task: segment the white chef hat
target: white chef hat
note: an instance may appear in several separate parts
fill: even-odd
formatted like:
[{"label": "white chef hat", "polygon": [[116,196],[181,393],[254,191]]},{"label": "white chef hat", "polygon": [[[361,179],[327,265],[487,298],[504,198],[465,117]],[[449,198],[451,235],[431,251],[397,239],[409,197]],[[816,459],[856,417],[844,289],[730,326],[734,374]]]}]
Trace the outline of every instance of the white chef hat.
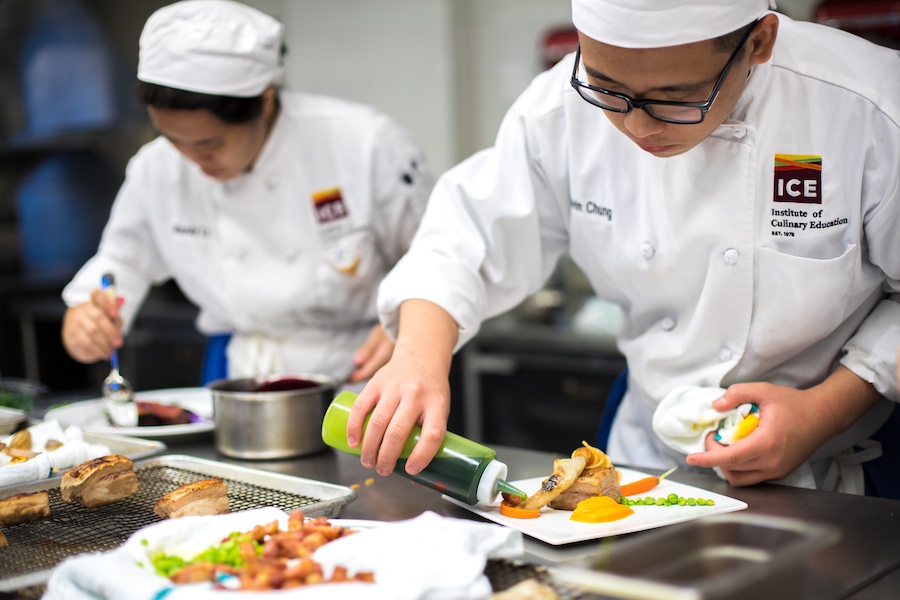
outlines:
[{"label": "white chef hat", "polygon": [[256,97],[280,78],[283,25],[272,17],[253,8],[230,0],[184,0],[161,8],[150,16],[141,34],[137,77],[141,81],[183,90],[215,95],[242,97]]},{"label": "white chef hat", "polygon": [[572,13],[573,23],[578,30],[592,39],[614,46],[629,48],[654,48],[678,45],[710,39],[732,32],[752,22],[775,7],[775,0],[572,0]]}]

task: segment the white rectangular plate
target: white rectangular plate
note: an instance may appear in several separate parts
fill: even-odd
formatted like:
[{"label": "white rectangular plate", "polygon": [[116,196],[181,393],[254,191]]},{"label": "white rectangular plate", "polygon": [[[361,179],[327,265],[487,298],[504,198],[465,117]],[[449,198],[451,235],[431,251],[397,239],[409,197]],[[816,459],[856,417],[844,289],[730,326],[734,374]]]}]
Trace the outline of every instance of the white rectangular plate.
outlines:
[{"label": "white rectangular plate", "polygon": [[[673,493],[686,498],[714,499],[714,506],[632,506],[634,514],[620,520],[607,523],[583,523],[570,520],[571,512],[544,507],[540,517],[533,519],[520,519],[503,516],[499,512],[499,502],[490,506],[472,506],[446,496],[445,499],[492,521],[520,531],[525,534],[552,545],[560,545],[651,529],[712,515],[733,512],[745,509],[748,505],[741,501],[705,490],[666,479],[649,492],[632,496],[634,498],[665,497]],[[509,482],[529,495],[537,491],[545,477],[540,477]],[[625,484],[649,476],[645,473],[625,468],[617,468],[622,474],[621,484]]]}]

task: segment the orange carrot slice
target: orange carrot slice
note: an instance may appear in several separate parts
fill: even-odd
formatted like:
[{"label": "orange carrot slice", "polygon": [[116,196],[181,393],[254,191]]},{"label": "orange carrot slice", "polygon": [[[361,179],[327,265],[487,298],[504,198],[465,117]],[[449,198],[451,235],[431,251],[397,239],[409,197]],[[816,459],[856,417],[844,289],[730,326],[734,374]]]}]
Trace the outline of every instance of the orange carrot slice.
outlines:
[{"label": "orange carrot slice", "polygon": [[676,470],[677,466],[657,477],[655,476],[646,477],[641,479],[621,486],[620,488],[623,496],[627,496],[644,493],[654,488],[666,477]]},{"label": "orange carrot slice", "polygon": [[539,517],[541,512],[540,508],[534,509],[524,509],[513,506],[504,501],[502,501],[500,505],[500,514],[506,516],[513,518],[526,519],[530,519]]}]

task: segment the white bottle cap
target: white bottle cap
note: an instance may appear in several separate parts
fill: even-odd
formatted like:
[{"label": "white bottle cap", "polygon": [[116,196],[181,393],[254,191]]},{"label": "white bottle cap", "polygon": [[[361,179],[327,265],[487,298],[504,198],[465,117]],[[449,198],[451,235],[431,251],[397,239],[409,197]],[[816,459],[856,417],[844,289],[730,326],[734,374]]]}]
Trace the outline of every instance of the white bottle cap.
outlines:
[{"label": "white bottle cap", "polygon": [[497,489],[497,481],[502,479],[505,480],[507,475],[507,465],[495,459],[487,464],[479,482],[476,493],[477,503],[481,505],[485,505],[493,503],[496,499],[499,493]]}]

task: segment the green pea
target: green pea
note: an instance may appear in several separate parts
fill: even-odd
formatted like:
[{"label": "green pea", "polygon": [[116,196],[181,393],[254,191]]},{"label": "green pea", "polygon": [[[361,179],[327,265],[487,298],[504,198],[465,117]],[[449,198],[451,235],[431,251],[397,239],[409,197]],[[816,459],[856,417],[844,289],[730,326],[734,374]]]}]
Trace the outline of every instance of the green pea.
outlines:
[{"label": "green pea", "polygon": [[713,506],[715,505],[715,501],[712,499],[707,499],[707,505],[709,506]]},{"label": "green pea", "polygon": [[683,497],[680,497],[678,503],[679,506],[685,506],[687,503],[687,499]]},{"label": "green pea", "polygon": [[696,504],[696,500],[693,498],[688,498],[687,500],[687,504],[691,506],[697,505]]}]

